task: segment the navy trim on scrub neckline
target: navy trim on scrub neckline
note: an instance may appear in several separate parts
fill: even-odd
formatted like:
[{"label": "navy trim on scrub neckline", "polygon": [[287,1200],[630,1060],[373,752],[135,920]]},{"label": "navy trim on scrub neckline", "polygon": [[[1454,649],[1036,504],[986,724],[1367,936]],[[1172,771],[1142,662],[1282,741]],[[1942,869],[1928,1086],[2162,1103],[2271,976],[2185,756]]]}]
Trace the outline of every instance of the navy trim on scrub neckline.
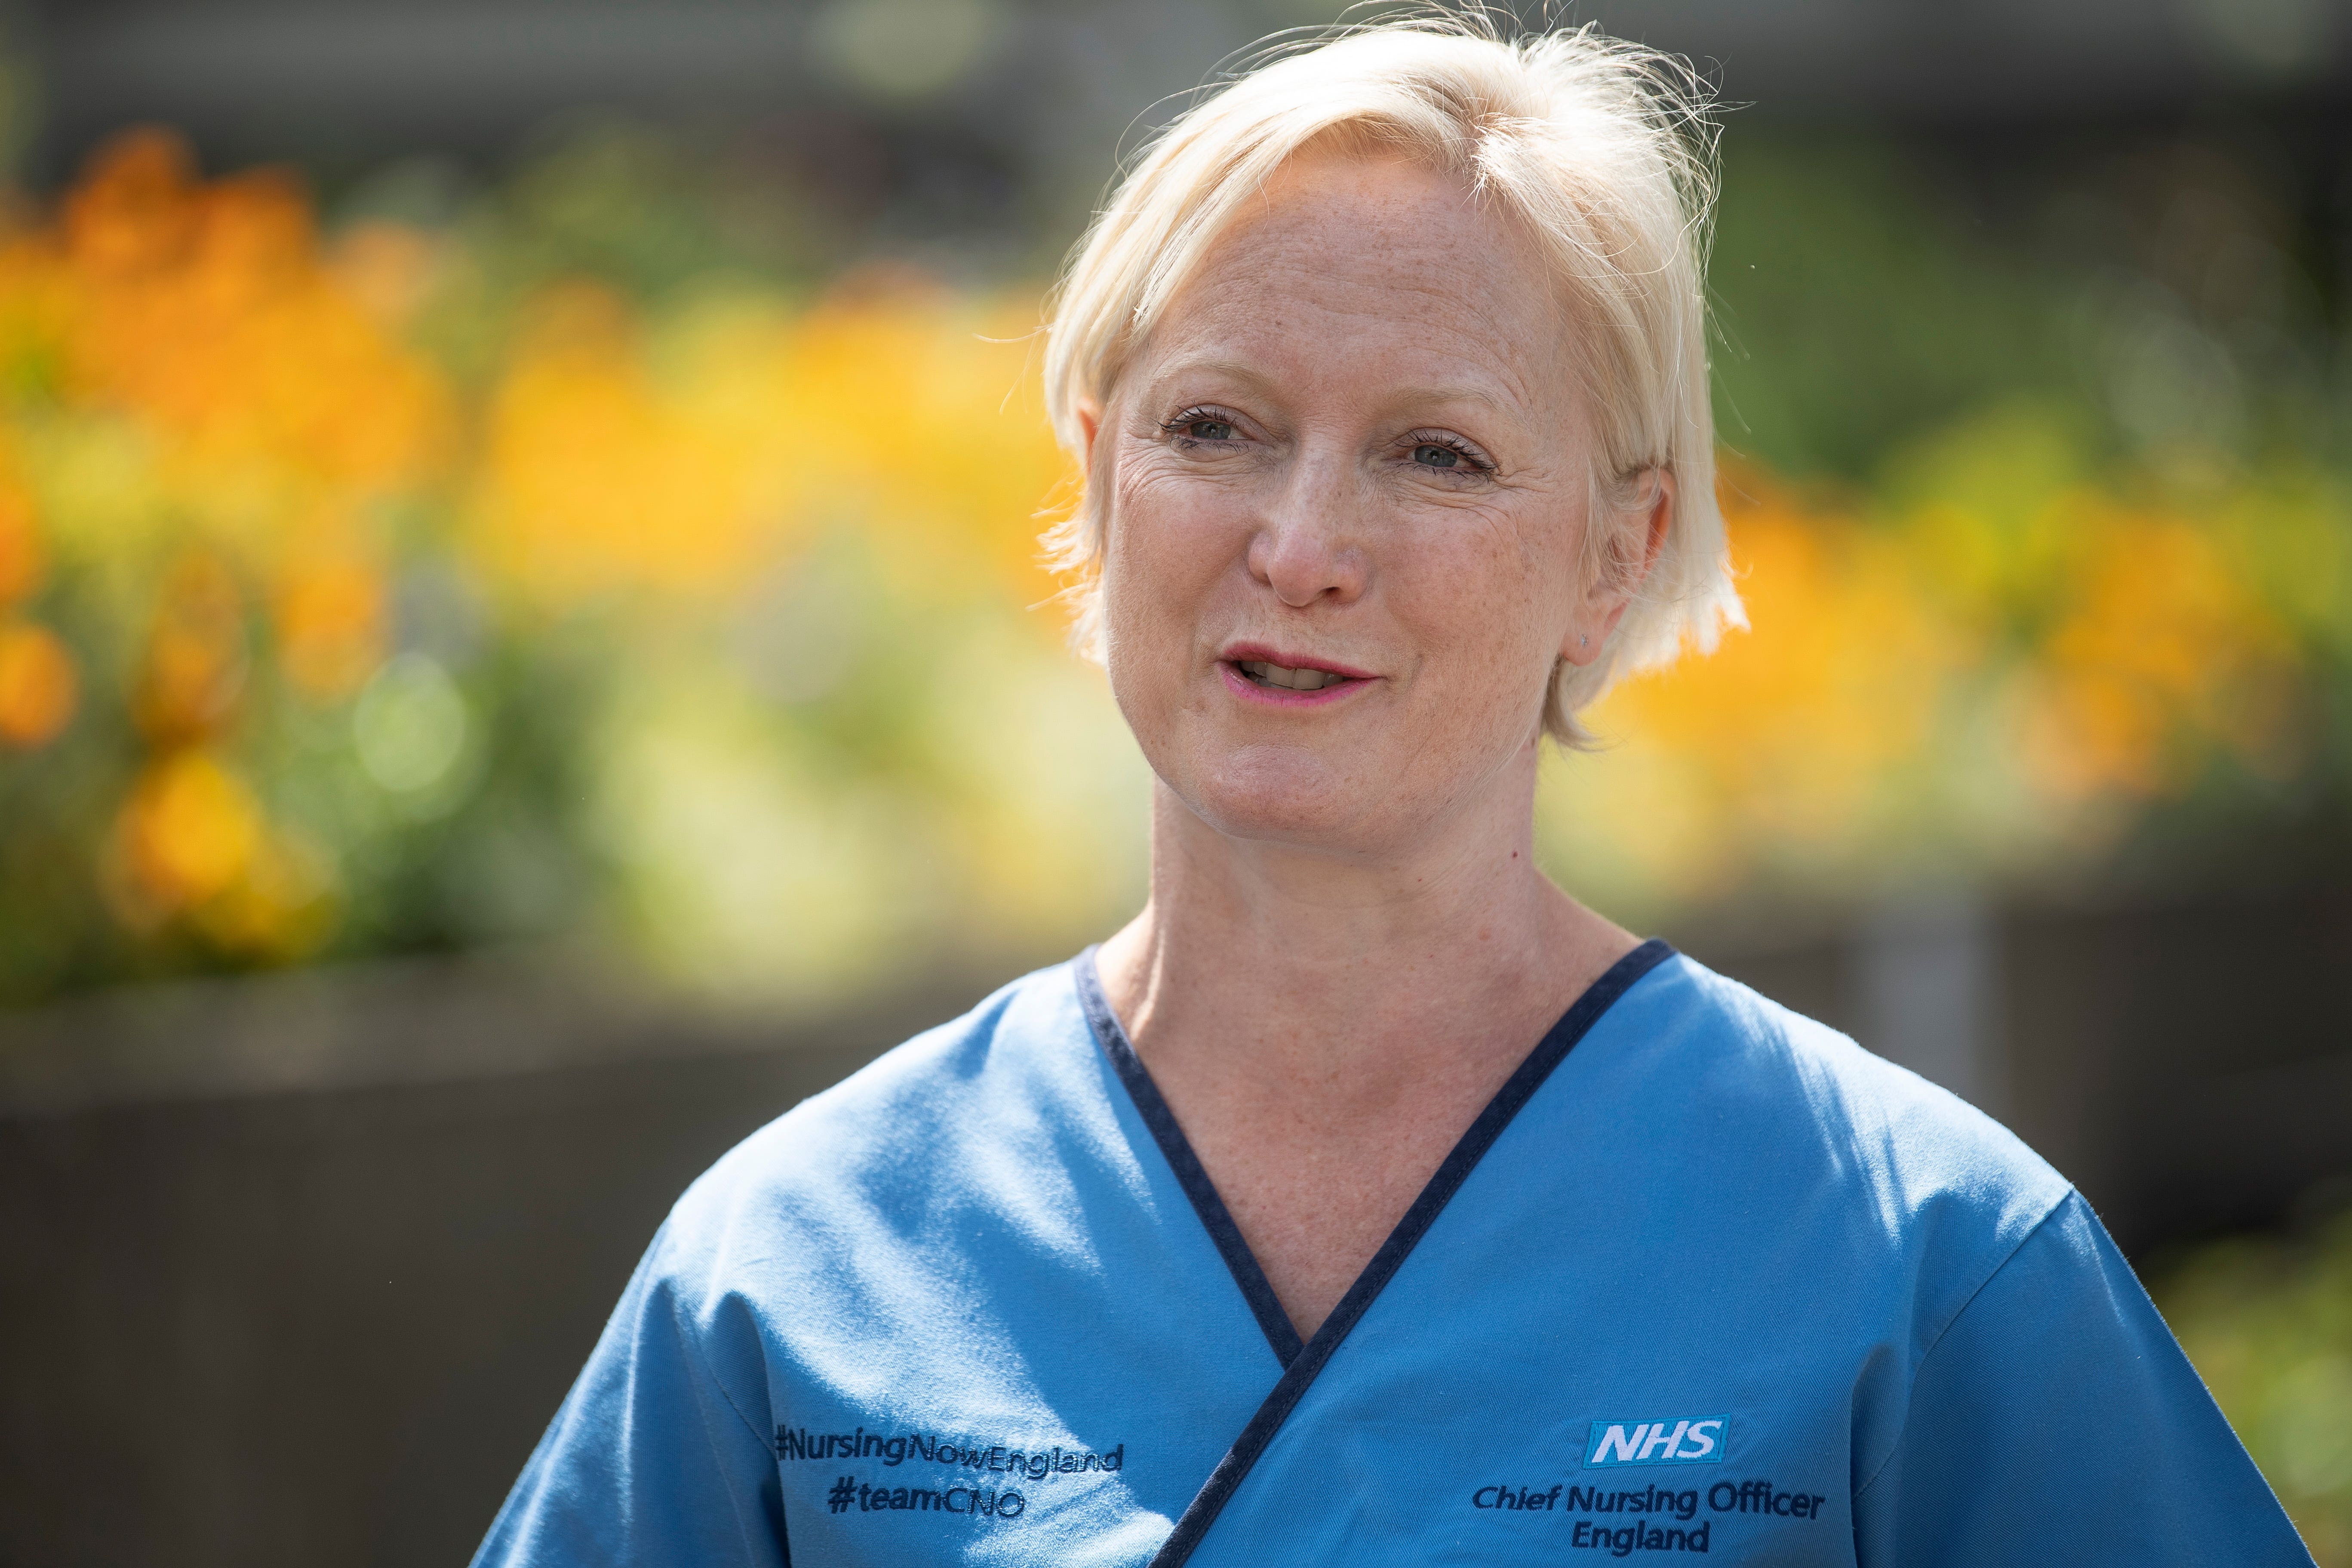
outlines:
[{"label": "navy trim on scrub neckline", "polygon": [[1074,966],[1080,999],[1092,1030],[1234,1279],[1280,1364],[1287,1368],[1303,1351],[1302,1340],[1169,1106],[1139,1058],[1102,989],[1096,963],[1097,947],[1088,947]]},{"label": "navy trim on scrub neckline", "polygon": [[1675,952],[1667,942],[1654,938],[1622,957],[1584,992],[1540,1041],[1458,1141],[1397,1226],[1313,1337],[1303,1345],[1260,1266],[1109,1006],[1097,973],[1095,947],[1082,952],[1074,967],[1081,999],[1091,1026],[1285,1365],[1283,1375],[1182,1514],[1150,1568],[1181,1568],[1331,1355],[1382,1290],[1486,1152],[1570,1050],[1628,989]]}]

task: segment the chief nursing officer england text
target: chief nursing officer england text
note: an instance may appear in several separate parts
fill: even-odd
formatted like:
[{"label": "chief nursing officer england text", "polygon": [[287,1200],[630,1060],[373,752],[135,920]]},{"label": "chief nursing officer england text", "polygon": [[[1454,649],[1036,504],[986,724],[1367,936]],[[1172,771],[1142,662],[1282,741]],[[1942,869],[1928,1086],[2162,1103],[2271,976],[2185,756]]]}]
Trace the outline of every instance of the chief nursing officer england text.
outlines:
[{"label": "chief nursing officer england text", "polygon": [[1100,947],[1015,983],[756,1133],[689,1189],[664,1226],[480,1550],[477,1564],[1504,1564],[1643,1554],[1787,1564],[2305,1564],[2295,1533],[2081,1196],[1997,1124],[1843,1038],[1580,907],[1530,865],[1537,759],[1610,684],[1738,616],[1713,486],[1700,246],[1710,181],[1702,121],[1670,63],[1582,30],[1504,41],[1475,24],[1433,17],[1374,26],[1263,65],[1182,115],[1123,183],[1076,252],[1054,306],[1045,373],[1055,427],[1087,472],[1086,499],[1055,542],[1088,587],[1081,625],[1157,777],[1149,907]]}]

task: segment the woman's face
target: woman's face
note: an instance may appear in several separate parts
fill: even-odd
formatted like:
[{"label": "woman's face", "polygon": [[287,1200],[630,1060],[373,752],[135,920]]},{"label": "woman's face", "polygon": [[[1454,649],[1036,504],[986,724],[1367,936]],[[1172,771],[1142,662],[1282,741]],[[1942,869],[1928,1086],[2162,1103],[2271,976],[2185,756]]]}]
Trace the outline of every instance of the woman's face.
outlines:
[{"label": "woman's face", "polygon": [[1158,776],[1202,820],[1229,835],[1368,857],[1423,841],[1450,816],[1523,803],[1546,684],[1558,658],[1590,658],[1622,604],[1584,594],[1578,564],[1588,505],[1587,436],[1559,305],[1532,243],[1447,178],[1400,163],[1325,157],[1293,164],[1213,249],[1129,363],[1093,436],[1092,480],[1108,505],[1103,584],[1109,674],[1117,699]]}]

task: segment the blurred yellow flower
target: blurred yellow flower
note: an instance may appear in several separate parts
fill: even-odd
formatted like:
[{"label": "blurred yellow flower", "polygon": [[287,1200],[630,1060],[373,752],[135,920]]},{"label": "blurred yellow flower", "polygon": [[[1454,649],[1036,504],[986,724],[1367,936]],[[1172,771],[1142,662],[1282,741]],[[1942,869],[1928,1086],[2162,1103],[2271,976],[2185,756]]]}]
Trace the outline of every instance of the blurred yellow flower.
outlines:
[{"label": "blurred yellow flower", "polygon": [[[711,374],[737,368],[706,359],[666,385],[647,366],[634,314],[620,298],[597,286],[574,283],[541,297],[485,414],[485,463],[476,489],[474,540],[496,574],[529,600],[559,606],[614,593],[670,592],[706,596],[739,586],[772,546],[783,515],[773,482],[793,474],[787,452],[809,441],[772,407],[754,403],[749,418],[710,418],[730,410],[694,406],[694,395],[710,391]],[[751,333],[712,356],[723,362],[771,348],[773,333]]]},{"label": "blurred yellow flower", "polygon": [[193,910],[194,922],[223,951],[257,960],[280,963],[301,957],[320,945],[332,931],[334,915],[331,879],[320,854],[301,838],[274,833],[259,837],[238,876]]},{"label": "blurred yellow flower", "polygon": [[937,286],[893,276],[846,286],[803,321],[793,346],[792,389],[799,421],[814,439],[802,449],[822,463],[825,505],[852,507],[919,573],[975,568],[1013,604],[1034,605],[1059,588],[1040,564],[1040,512],[1070,473],[1043,414],[1035,304],[1019,296],[995,301],[959,300]]},{"label": "blurred yellow flower", "polygon": [[536,299],[487,409],[483,463],[476,482],[471,539],[495,578],[534,603],[557,606],[617,595],[730,599],[817,531],[845,522],[861,528],[897,574],[965,584],[973,571],[1023,605],[1046,598],[1055,586],[1037,565],[1037,513],[1065,466],[1042,416],[1020,313],[972,303],[896,275],[857,280],[797,321],[768,305],[715,303],[649,330],[620,299],[601,287],[573,283]]},{"label": "blurred yellow flower", "polygon": [[60,733],[74,714],[79,697],[79,683],[74,658],[62,642],[46,627],[20,622],[0,625],[0,742],[24,749],[41,747]]},{"label": "blurred yellow flower", "polygon": [[[806,301],[771,283],[701,281],[648,300],[479,247],[478,235],[368,222],[325,239],[301,187],[268,171],[206,181],[171,133],[143,130],[104,148],[56,212],[0,234],[0,741],[39,745],[70,721],[80,680],[122,704],[149,752],[101,858],[117,909],[137,931],[171,920],[215,953],[283,958],[317,946],[352,906],[458,841],[505,845],[503,868],[409,879],[458,889],[435,929],[467,930],[482,885],[539,888],[514,906],[556,908],[595,871],[681,965],[716,967],[805,987],[950,931],[949,907],[1039,948],[1102,920],[1139,887],[1143,770],[1094,675],[1067,662],[1036,534],[1073,477],[1041,414],[1034,295],[960,292],[907,268],[863,267]],[[2153,470],[2113,467],[2063,409],[2006,402],[1894,454],[1870,492],[1805,489],[1733,466],[1725,503],[1751,625],[1711,657],[1625,684],[1590,717],[1603,751],[1548,764],[1538,805],[1546,855],[1577,884],[1641,920],[1774,884],[1843,893],[1928,869],[1979,877],[2095,852],[2149,802],[2186,792],[2221,759],[2280,777],[2300,766],[2315,696],[2352,645],[2352,551],[2337,479],[2281,472],[2192,492]],[[732,707],[690,744],[669,726],[685,697],[728,690]],[[501,795],[515,821],[442,838],[421,829]],[[252,756],[289,821],[273,824],[219,758]],[[610,806],[583,828],[532,792],[557,781]],[[350,708],[348,731],[278,705],[279,694]],[[369,840],[395,820],[419,831],[394,851]],[[554,629],[567,618],[597,629],[590,648]]]},{"label": "blurred yellow flower", "polygon": [[118,840],[132,889],[150,918],[180,910],[224,892],[247,872],[263,841],[264,825],[258,805],[246,784],[206,751],[189,749],[169,753],[152,764],[140,778],[118,822]]}]

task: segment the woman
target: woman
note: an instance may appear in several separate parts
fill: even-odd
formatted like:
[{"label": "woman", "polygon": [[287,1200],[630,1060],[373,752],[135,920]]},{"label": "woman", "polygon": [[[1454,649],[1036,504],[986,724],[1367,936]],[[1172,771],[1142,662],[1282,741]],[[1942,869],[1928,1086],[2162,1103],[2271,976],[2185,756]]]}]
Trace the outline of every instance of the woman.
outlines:
[{"label": "woman", "polygon": [[1081,620],[1157,778],[1149,907],[1097,951],[1023,980],[772,1124],[696,1184],[667,1223],[477,1560],[498,1563],[1531,1563],[1576,1554],[1701,1553],[1752,1563],[2307,1563],[2291,1528],[2082,1198],[2003,1131],[1944,1093],[1575,903],[1532,867],[1538,750],[1623,671],[1664,660],[1737,615],[1712,488],[1700,261],[1706,167],[1659,62],[1583,32],[1509,44],[1429,23],[1373,28],[1259,69],[1181,118],[1127,180],[1076,253],[1051,322],[1048,397],[1087,495],[1057,542],[1087,589]]}]

